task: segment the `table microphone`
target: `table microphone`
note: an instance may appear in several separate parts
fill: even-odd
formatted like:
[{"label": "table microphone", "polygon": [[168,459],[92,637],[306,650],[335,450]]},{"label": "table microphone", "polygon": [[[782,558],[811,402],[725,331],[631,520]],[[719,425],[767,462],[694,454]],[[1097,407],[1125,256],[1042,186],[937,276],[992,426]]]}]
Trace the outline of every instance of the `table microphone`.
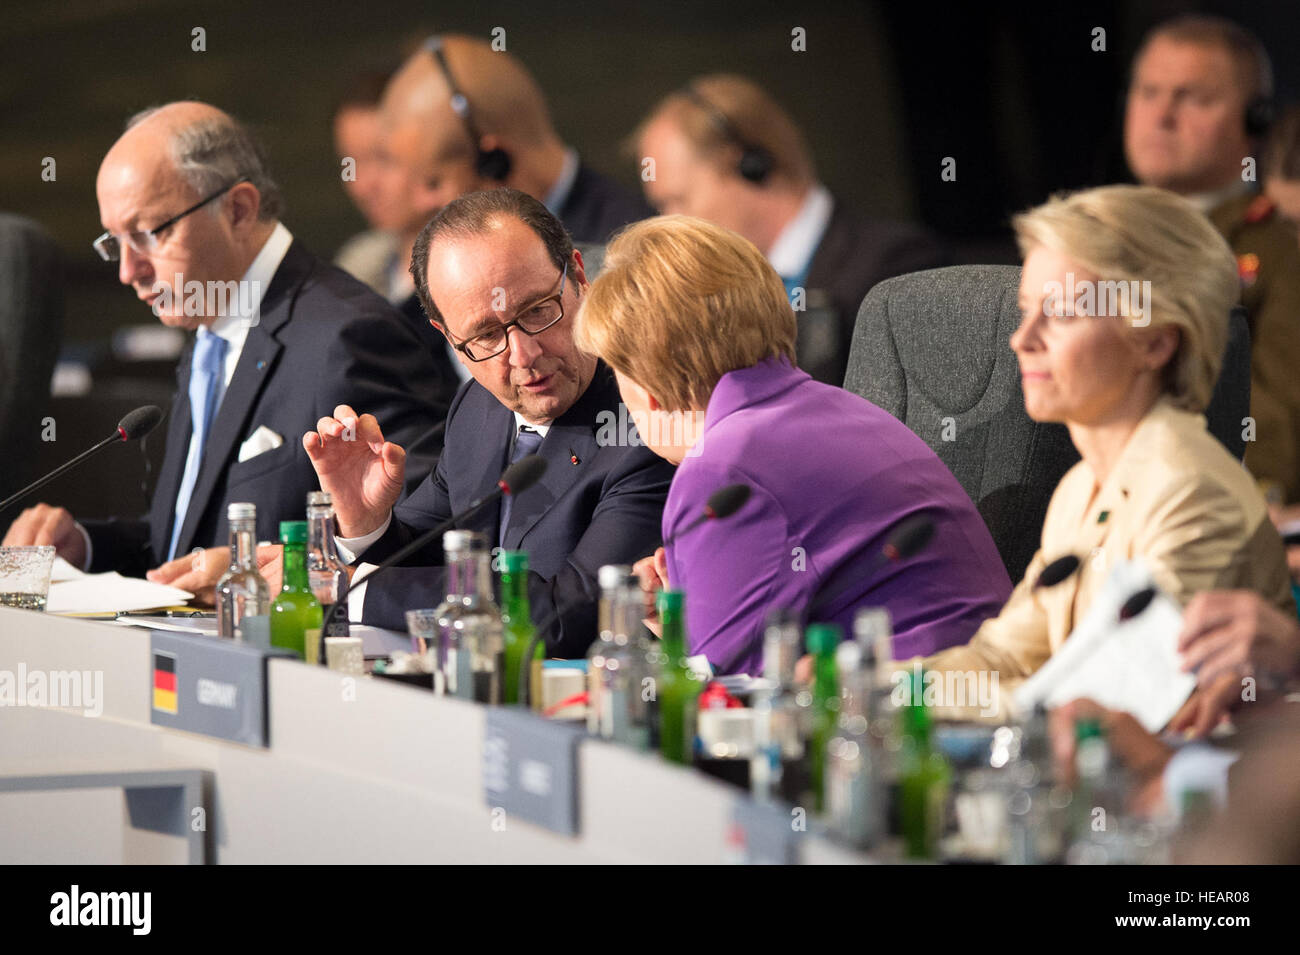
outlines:
[{"label": "table microphone", "polygon": [[[360,575],[349,584],[349,590],[366,581],[381,571],[397,564],[429,543],[442,533],[472,516],[488,504],[505,495],[517,495],[536,483],[547,469],[547,462],[539,455],[533,454],[524,457],[507,467],[491,492],[468,505],[465,509],[418,536],[370,570]],[[345,600],[340,600],[332,606],[329,615],[322,621],[321,632],[326,632]]]},{"label": "table microphone", "polygon": [[[709,496],[701,515],[670,536],[664,544],[666,546],[707,521],[725,519],[736,513],[749,499],[752,489],[749,484],[738,483],[722,487]],[[519,674],[517,699],[526,706],[528,702],[528,673],[530,664],[538,643],[543,637],[546,631],[554,625],[564,611],[571,609],[571,604],[555,607],[534,629],[534,634],[523,655]]]},{"label": "table microphone", "polygon": [[709,497],[701,514],[674,533],[662,544],[666,549],[679,538],[707,521],[730,517],[747,502],[752,492],[751,484],[737,483],[725,486],[716,491]]},{"label": "table microphone", "polygon": [[930,542],[935,529],[933,520],[927,514],[922,513],[905,518],[898,523],[867,569],[842,588],[814,600],[809,609],[806,619],[813,621],[816,615],[843,596],[851,589],[872,578],[881,567],[888,563],[897,563],[916,554]]},{"label": "table microphone", "polygon": [[1120,608],[1118,615],[1119,622],[1123,623],[1141,614],[1150,604],[1156,595],[1157,591],[1154,587],[1148,587],[1140,590],[1131,595]]},{"label": "table microphone", "polygon": [[1080,559],[1075,554],[1066,554],[1054,560],[1045,567],[1035,582],[1032,589],[1048,588],[1053,587],[1062,582],[1077,571],[1081,565]]},{"label": "table microphone", "polygon": [[150,433],[160,422],[164,416],[163,412],[158,406],[150,405],[140,407],[130,412],[121,419],[114,433],[89,449],[4,500],[0,504],[0,512],[51,481],[108,446],[116,443],[136,440]]}]

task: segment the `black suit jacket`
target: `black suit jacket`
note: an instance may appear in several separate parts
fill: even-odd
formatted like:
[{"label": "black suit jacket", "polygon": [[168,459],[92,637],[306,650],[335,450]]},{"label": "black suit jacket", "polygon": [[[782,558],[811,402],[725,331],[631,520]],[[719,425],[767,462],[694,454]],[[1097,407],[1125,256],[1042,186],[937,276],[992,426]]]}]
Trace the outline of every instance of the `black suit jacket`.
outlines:
[{"label": "black suit jacket", "polygon": [[656,214],[641,197],[584,164],[580,164],[572,187],[557,216],[563,223],[575,242],[580,243],[602,244],[607,242],[612,234],[625,225]]},{"label": "black suit jacket", "polygon": [[[599,567],[606,564],[629,564],[652,553],[661,541],[662,511],[675,469],[644,446],[619,441],[620,397],[613,374],[602,362],[586,391],[571,409],[553,423],[538,452],[549,466],[539,482],[514,501],[504,539],[505,548],[527,550],[530,561],[529,597],[532,616],[538,622],[558,606],[563,608],[558,625],[545,635],[549,656],[582,656],[595,635]],[[464,384],[449,412],[445,451],[435,471],[407,500],[397,506],[388,531],[360,557],[376,564],[425,530],[430,529],[492,491],[505,466],[515,424],[513,413],[475,381]],[[405,630],[405,610],[437,606],[445,597],[442,548],[438,541],[400,566],[384,570],[366,586],[363,622]],[[460,526],[486,534],[494,547],[498,539],[500,503],[486,507]]]},{"label": "black suit jacket", "polygon": [[[341,402],[376,416],[386,437],[407,448],[408,491],[433,469],[442,443],[433,428],[446,416],[445,383],[407,320],[364,284],[318,258],[294,240],[264,293],[259,323],[250,328],[237,365],[212,424],[175,553],[228,543],[227,504],[242,501],[256,503],[258,540],[278,540],[279,521],[304,519],[307,493],[320,487],[302,444],[302,436]],[[193,337],[178,362],[177,391],[169,413],[165,456],[147,520],[84,521],[92,541],[92,569],[138,574],[167,559],[175,504],[191,436],[191,414],[188,393]],[[283,438],[281,446],[239,463],[239,446],[263,425]]]},{"label": "black suit jacket", "polygon": [[829,224],[813,257],[807,280],[807,312],[799,314],[798,364],[816,379],[842,387],[858,311],[868,291],[881,280],[910,272],[939,267],[947,264],[944,250],[937,240],[922,228],[909,224],[861,218],[836,198]]}]

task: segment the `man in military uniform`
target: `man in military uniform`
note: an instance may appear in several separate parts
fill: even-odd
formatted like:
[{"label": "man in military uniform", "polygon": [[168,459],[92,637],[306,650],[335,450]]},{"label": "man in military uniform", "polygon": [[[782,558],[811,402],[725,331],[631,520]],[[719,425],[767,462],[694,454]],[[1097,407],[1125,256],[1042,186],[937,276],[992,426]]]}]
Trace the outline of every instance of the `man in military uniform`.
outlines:
[{"label": "man in military uniform", "polygon": [[1252,343],[1251,422],[1243,424],[1249,443],[1245,461],[1273,503],[1300,500],[1300,250],[1293,232],[1278,215],[1273,200],[1255,191],[1257,149],[1267,127],[1273,75],[1266,51],[1250,31],[1222,18],[1190,15],[1159,24],[1146,37],[1135,58],[1125,117],[1124,138],[1128,164],[1139,182],[1176,191],[1202,208],[1236,253]]}]

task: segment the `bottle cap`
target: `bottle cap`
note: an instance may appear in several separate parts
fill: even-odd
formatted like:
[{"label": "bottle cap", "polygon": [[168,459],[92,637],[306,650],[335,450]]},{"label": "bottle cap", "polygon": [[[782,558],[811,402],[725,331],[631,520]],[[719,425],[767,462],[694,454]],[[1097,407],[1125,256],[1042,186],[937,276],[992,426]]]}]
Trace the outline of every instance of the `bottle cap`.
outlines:
[{"label": "bottle cap", "polygon": [[477,546],[486,547],[486,538],[481,534],[466,530],[457,529],[445,532],[443,536],[443,548],[447,553],[467,551]]},{"label": "bottle cap", "polygon": [[615,590],[623,585],[628,577],[633,575],[631,566],[625,565],[602,565],[598,571],[598,586],[603,591]]},{"label": "bottle cap", "polygon": [[282,521],[279,525],[280,542],[287,544],[306,544],[308,537],[308,524],[304,521]]},{"label": "bottle cap", "polygon": [[1100,720],[1093,718],[1086,718],[1077,721],[1075,727],[1076,742],[1082,742],[1087,739],[1096,738],[1104,738],[1104,733]]},{"label": "bottle cap", "polygon": [[810,624],[805,633],[805,640],[808,651],[816,656],[832,655],[841,639],[842,631],[838,624]]},{"label": "bottle cap", "polygon": [[237,502],[239,503],[229,503],[227,510],[228,521],[256,519],[256,505],[252,503]]},{"label": "bottle cap", "polygon": [[322,491],[313,491],[308,493],[307,498],[307,507],[328,507],[332,506],[332,497],[330,492]]},{"label": "bottle cap", "polygon": [[501,553],[502,568],[505,573],[514,574],[526,574],[529,569],[529,560],[527,551],[506,550]]},{"label": "bottle cap", "polygon": [[673,613],[681,615],[683,609],[684,601],[684,595],[682,591],[676,590],[660,590],[656,596],[656,608],[659,614]]},{"label": "bottle cap", "polygon": [[878,637],[882,634],[892,637],[892,620],[888,609],[872,607],[860,609],[855,616],[853,627],[855,641],[864,647],[874,650]]}]

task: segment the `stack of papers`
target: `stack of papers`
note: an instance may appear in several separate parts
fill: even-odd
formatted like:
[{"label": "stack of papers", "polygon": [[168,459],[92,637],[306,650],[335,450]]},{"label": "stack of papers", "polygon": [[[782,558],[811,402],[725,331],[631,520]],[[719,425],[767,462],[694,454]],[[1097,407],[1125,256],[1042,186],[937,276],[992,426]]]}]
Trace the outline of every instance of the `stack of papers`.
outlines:
[{"label": "stack of papers", "polygon": [[1195,688],[1195,676],[1182,672],[1176,646],[1183,616],[1176,602],[1158,592],[1144,611],[1122,623],[1118,620],[1120,609],[1132,594],[1154,585],[1149,571],[1138,562],[1123,562],[1114,568],[1086,614],[1056,654],[1017,689],[1013,697],[1017,709],[1024,714],[1040,702],[1050,708],[1081,698],[1089,698],[1106,708],[1130,712],[1149,732],[1159,733]]},{"label": "stack of papers", "polygon": [[124,577],[116,572],[89,575],[73,567],[61,558],[55,558],[47,600],[46,612],[65,614],[90,614],[138,611],[184,604],[194,596],[191,592],[141,579]]}]

